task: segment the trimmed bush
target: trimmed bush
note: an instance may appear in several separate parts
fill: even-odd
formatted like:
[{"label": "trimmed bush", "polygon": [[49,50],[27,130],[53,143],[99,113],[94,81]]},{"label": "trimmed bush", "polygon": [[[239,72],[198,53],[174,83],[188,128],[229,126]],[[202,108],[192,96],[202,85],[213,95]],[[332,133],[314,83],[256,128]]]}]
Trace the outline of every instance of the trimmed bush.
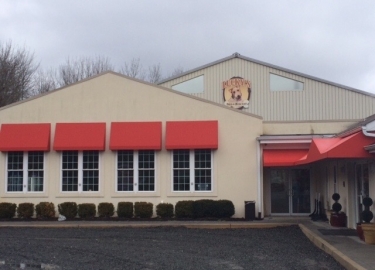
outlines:
[{"label": "trimmed bush", "polygon": [[66,217],[66,218],[73,219],[77,216],[78,210],[78,208],[77,203],[73,202],[65,202],[58,205],[58,207],[59,214],[60,214]]},{"label": "trimmed bush", "polygon": [[176,203],[175,210],[175,214],[176,218],[193,218],[193,205],[194,201],[190,200],[187,200],[183,201],[179,201]]},{"label": "trimmed bush", "polygon": [[112,203],[108,203],[102,202],[103,203],[99,203],[98,208],[98,213],[99,217],[110,217],[114,215],[114,205]]},{"label": "trimmed bush", "polygon": [[153,214],[153,204],[148,202],[135,202],[134,207],[134,212],[136,217],[145,218],[151,218]]},{"label": "trimmed bush", "polygon": [[219,218],[229,218],[234,215],[235,211],[235,208],[231,200],[219,200],[215,202],[216,206],[216,217]]},{"label": "trimmed bush", "polygon": [[16,210],[16,204],[4,202],[0,203],[0,218],[13,218],[15,216]]},{"label": "trimmed bush", "polygon": [[19,218],[21,218],[30,219],[34,214],[34,204],[32,203],[20,203],[17,208],[17,214]]},{"label": "trimmed bush", "polygon": [[161,217],[162,218],[169,218],[173,217],[173,204],[167,203],[161,203],[156,206],[156,212],[157,216]]},{"label": "trimmed bush", "polygon": [[119,218],[132,218],[133,216],[133,203],[131,202],[119,202],[117,208],[117,214]]},{"label": "trimmed bush", "polygon": [[35,206],[35,209],[37,218],[54,218],[55,216],[55,207],[53,203],[51,202],[41,202]]},{"label": "trimmed bush", "polygon": [[83,203],[78,205],[78,215],[82,218],[91,218],[95,217],[96,213],[96,205],[92,203]]},{"label": "trimmed bush", "polygon": [[216,215],[216,210],[215,203],[213,200],[205,199],[201,199],[203,200],[198,200],[194,201],[193,206],[193,217],[196,218],[202,218],[215,217]]}]

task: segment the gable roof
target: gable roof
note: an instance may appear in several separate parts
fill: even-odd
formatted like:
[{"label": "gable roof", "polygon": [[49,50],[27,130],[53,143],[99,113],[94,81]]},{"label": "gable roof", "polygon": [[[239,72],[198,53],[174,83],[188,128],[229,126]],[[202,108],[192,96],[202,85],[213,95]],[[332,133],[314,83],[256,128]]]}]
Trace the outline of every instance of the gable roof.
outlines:
[{"label": "gable roof", "polygon": [[236,52],[229,56],[207,64],[198,67],[187,71],[177,75],[161,80],[156,84],[161,84],[175,79],[194,72],[216,65],[226,61],[228,61],[236,58],[262,65],[271,68],[276,69],[296,75],[327,84],[341,88],[358,93],[372,97],[375,97],[375,94],[370,93],[365,91],[354,88],[326,80],[312,76],[299,72],[268,63],[251,58],[242,55]]},{"label": "gable roof", "polygon": [[374,114],[372,115],[371,115],[361,121],[357,122],[357,123],[350,126],[345,130],[337,134],[336,137],[343,137],[348,136],[361,130],[362,130],[362,127],[374,121],[375,121],[375,114]]}]

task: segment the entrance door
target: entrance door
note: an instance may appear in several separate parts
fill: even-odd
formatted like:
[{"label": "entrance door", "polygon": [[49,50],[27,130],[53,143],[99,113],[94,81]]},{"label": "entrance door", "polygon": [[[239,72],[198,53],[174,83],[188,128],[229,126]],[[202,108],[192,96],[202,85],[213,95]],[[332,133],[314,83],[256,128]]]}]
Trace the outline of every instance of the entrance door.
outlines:
[{"label": "entrance door", "polygon": [[364,207],[362,203],[363,199],[364,198],[369,196],[369,171],[368,164],[356,164],[356,199],[357,211],[356,215],[357,219],[356,222],[360,222],[361,220],[361,214],[364,209]]},{"label": "entrance door", "polygon": [[310,173],[308,169],[272,169],[270,172],[271,196],[271,214],[290,215],[303,215],[311,213],[310,200]]}]

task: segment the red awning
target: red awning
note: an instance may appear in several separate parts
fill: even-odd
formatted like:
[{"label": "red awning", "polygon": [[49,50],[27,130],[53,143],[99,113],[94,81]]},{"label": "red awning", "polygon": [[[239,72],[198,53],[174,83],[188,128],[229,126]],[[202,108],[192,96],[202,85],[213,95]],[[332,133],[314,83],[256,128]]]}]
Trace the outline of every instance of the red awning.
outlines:
[{"label": "red awning", "polygon": [[50,151],[50,137],[51,125],[46,123],[41,124],[2,124],[0,136],[0,151]]},{"label": "red awning", "polygon": [[72,150],[105,150],[105,145],[106,123],[57,123],[56,126],[54,142],[53,149],[57,151]]},{"label": "red awning", "polygon": [[263,166],[266,167],[289,166],[294,166],[295,162],[307,155],[308,149],[264,149],[263,152]]},{"label": "red awning", "polygon": [[327,158],[367,158],[374,157],[363,148],[368,145],[375,142],[374,138],[365,136],[362,132],[358,132],[352,135],[342,138],[336,138],[314,139],[313,140],[310,147],[309,152],[306,158],[301,160],[296,163],[297,165],[301,164],[305,164],[320,160]]},{"label": "red awning", "polygon": [[111,124],[110,147],[111,150],[161,150],[161,146],[162,122],[115,122]]},{"label": "red awning", "polygon": [[166,122],[166,150],[181,149],[218,149],[218,121],[177,121],[175,122]]}]

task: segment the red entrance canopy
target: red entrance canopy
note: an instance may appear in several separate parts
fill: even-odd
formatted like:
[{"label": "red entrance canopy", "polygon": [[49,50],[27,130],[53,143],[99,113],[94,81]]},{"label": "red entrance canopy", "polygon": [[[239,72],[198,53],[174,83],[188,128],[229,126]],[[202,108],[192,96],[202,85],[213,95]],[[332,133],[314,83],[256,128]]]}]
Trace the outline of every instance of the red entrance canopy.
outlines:
[{"label": "red entrance canopy", "polygon": [[53,149],[57,151],[72,150],[105,150],[105,143],[106,123],[57,123],[55,133],[54,144]]},{"label": "red entrance canopy", "polygon": [[166,150],[181,149],[218,149],[218,121],[176,121],[174,122],[166,122]]},{"label": "red entrance canopy", "polygon": [[375,138],[365,136],[362,132],[358,132],[343,138],[336,138],[314,139],[313,140],[310,146],[309,152],[306,158],[296,162],[297,165],[301,164],[305,164],[320,160],[327,158],[368,158],[373,156],[366,151],[364,147],[370,144],[375,142]]},{"label": "red entrance canopy", "polygon": [[111,150],[161,150],[161,146],[162,122],[115,122],[111,124],[110,147]]},{"label": "red entrance canopy", "polygon": [[0,136],[0,151],[50,151],[50,135],[51,125],[47,123],[41,124],[2,124]]},{"label": "red entrance canopy", "polygon": [[302,158],[308,153],[308,149],[264,149],[263,152],[263,166],[266,167],[288,166],[294,166],[295,162],[296,162]]}]

